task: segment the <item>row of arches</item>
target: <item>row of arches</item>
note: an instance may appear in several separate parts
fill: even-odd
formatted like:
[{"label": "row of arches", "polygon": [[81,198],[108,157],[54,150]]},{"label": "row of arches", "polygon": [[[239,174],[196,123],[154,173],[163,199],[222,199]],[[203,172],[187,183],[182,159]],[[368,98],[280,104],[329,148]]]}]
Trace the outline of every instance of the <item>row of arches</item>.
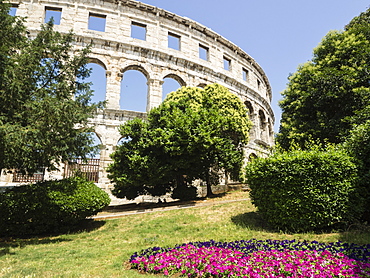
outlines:
[{"label": "row of arches", "polygon": [[[146,112],[147,110],[148,76],[141,67],[127,67],[122,74],[122,75],[119,106],[120,110],[129,110],[139,112]],[[100,64],[91,62],[86,66],[92,69],[91,72],[90,77],[84,80],[86,82],[91,82],[91,88],[94,92],[91,101],[95,103],[106,100],[106,83],[107,85],[106,69],[102,66]],[[164,100],[168,93],[172,92],[185,85],[185,82],[179,77],[173,74],[169,74],[163,79],[162,90],[162,101]]]},{"label": "row of arches", "polygon": [[[130,110],[140,112],[146,112],[146,106],[144,107],[147,101],[147,96],[149,75],[141,66],[129,66],[122,70],[120,109],[123,110]],[[91,101],[96,102],[105,100],[106,88],[107,81],[106,74],[106,70],[102,63],[90,62],[87,66],[92,68],[91,75],[86,81],[92,83],[92,88],[94,91],[94,95]],[[179,88],[186,85],[185,81],[180,77],[174,74],[168,74],[163,78],[162,89],[162,102],[169,92],[175,91]],[[250,101],[245,101],[245,104],[249,111],[251,119],[255,113],[255,109]],[[263,110],[259,109],[258,113],[261,123],[265,123],[267,118]],[[198,87],[204,87],[207,85],[203,83],[198,85]],[[268,118],[268,122],[271,124],[270,118]]]},{"label": "row of arches", "polygon": [[258,139],[267,143],[268,143],[272,140],[273,136],[273,125],[270,118],[266,116],[265,112],[261,109],[260,108],[257,112],[254,108],[251,102],[250,101],[246,101],[244,102],[248,110],[249,115],[250,119],[254,124],[251,131],[251,139]]},{"label": "row of arches", "polygon": [[[144,68],[138,65],[129,65],[118,71],[121,76],[114,76],[119,84],[120,93],[119,106],[119,110],[126,110],[138,112],[144,112],[148,111],[149,88],[151,80],[149,74]],[[263,109],[251,101],[247,100],[245,104],[249,112],[250,118],[254,125],[251,130],[250,135],[251,142],[256,140],[267,145],[271,145],[273,138],[273,130],[270,116]],[[113,78],[106,69],[103,63],[92,61],[87,66],[92,69],[90,77],[85,81],[93,83],[91,87],[94,91],[93,102],[97,102],[106,100],[110,101],[108,97],[113,95],[107,92],[107,83],[111,82]],[[162,81],[156,81],[158,86],[162,86],[162,93],[161,100],[163,101],[167,94],[178,89],[182,86],[186,86],[185,81],[175,74],[166,71],[162,73],[164,77]],[[102,138],[103,144],[98,137],[95,145],[106,145],[106,138]],[[113,147],[119,142],[111,142],[108,144]],[[204,87],[206,84],[199,84],[198,87]],[[116,90],[118,93],[118,85]]]},{"label": "row of arches", "polygon": [[[108,69],[103,62],[97,58],[92,58],[88,66],[92,68],[91,76],[88,80],[95,84],[92,88],[95,92],[92,102],[107,100],[107,108],[118,110],[126,110],[138,112],[147,112],[152,108],[160,104],[169,92],[175,91],[182,86],[196,86],[202,88],[211,81],[206,81],[196,76],[190,75],[184,72],[178,72],[164,67],[160,67],[148,63],[144,63],[136,61],[126,60],[121,63],[117,60],[110,64]],[[96,83],[100,85],[95,87]]]}]

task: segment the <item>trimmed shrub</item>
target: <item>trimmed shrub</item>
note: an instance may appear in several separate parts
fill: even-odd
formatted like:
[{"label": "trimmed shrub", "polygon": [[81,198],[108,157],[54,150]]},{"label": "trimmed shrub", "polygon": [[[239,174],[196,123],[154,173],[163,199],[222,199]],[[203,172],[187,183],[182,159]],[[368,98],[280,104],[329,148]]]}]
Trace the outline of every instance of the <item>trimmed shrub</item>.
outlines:
[{"label": "trimmed shrub", "polygon": [[172,193],[171,196],[174,199],[178,199],[182,201],[186,201],[195,200],[197,197],[197,188],[191,185],[189,186],[178,186],[174,188]]},{"label": "trimmed shrub", "polygon": [[349,154],[355,158],[355,162],[358,166],[359,178],[359,183],[358,190],[360,195],[364,197],[365,203],[363,204],[364,212],[361,219],[370,223],[370,119],[364,123],[355,127],[351,132],[349,136],[346,140],[343,145],[345,149],[349,152]]},{"label": "trimmed shrub", "polygon": [[301,151],[295,151],[284,153],[278,153],[266,159],[257,159],[247,165],[246,172],[247,182],[251,189],[251,200],[262,215],[274,228],[290,232],[300,232],[326,229],[342,222],[352,220],[356,213],[351,206],[351,200],[355,191],[357,172],[356,167],[351,158],[344,151],[332,149],[325,152],[317,150]]},{"label": "trimmed shrub", "polygon": [[110,199],[107,193],[100,189],[93,183],[79,177],[65,179],[54,181],[47,181],[13,188],[0,194],[0,234],[4,236],[37,234],[49,232],[56,232],[70,228],[78,224],[84,219],[97,213],[110,203]]}]

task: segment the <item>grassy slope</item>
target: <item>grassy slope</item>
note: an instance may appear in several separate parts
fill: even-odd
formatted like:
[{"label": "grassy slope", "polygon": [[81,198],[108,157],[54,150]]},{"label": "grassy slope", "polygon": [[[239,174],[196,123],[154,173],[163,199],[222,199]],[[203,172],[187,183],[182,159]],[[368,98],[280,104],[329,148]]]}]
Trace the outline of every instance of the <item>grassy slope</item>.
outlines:
[{"label": "grassy slope", "polygon": [[[343,233],[317,234],[297,234],[291,235],[271,230],[263,221],[249,201],[244,201],[224,204],[153,213],[126,216],[121,219],[89,222],[88,230],[72,234],[49,237],[22,239],[11,239],[0,241],[0,277],[125,277],[129,278],[142,277],[162,277],[157,275],[142,275],[133,270],[124,269],[123,262],[128,260],[131,254],[142,249],[154,246],[172,246],[176,244],[193,241],[204,241],[212,239],[218,241],[229,241],[254,238],[261,239],[283,239],[314,240],[328,242],[338,240],[363,244],[370,242],[370,231],[354,231]],[[219,199],[248,198],[247,193],[241,192],[234,192]]]}]

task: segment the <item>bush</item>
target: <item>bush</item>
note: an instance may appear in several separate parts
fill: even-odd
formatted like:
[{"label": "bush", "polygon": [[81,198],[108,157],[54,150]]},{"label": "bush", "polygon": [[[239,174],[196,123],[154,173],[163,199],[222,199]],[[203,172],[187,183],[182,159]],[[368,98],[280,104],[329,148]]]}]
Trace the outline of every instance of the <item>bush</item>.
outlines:
[{"label": "bush", "polygon": [[349,152],[349,154],[355,158],[355,162],[358,166],[359,176],[359,194],[363,196],[365,200],[364,206],[364,212],[361,218],[369,223],[370,223],[370,119],[364,123],[355,127],[351,132],[344,144],[344,148]]},{"label": "bush", "polygon": [[343,151],[333,149],[326,151],[315,150],[301,151],[294,151],[287,153],[278,153],[269,158],[263,159],[257,159],[247,165],[246,174],[247,182],[251,189],[251,200],[265,219],[275,228],[291,232],[301,232],[325,229],[339,223],[354,219],[356,212],[351,204],[351,199],[354,198],[357,174],[356,166],[350,157]]},{"label": "bush", "polygon": [[26,235],[60,231],[62,229],[71,228],[87,217],[95,214],[100,211],[109,204],[110,200],[108,194],[96,186],[93,182],[89,182],[79,177],[75,177],[62,180],[54,181],[47,181],[13,188],[0,194],[0,234],[4,236],[17,235]]},{"label": "bush", "polygon": [[197,197],[197,188],[191,185],[190,186],[180,185],[182,186],[178,186],[173,189],[171,196],[174,199],[178,199],[182,201],[186,201],[195,200]]}]

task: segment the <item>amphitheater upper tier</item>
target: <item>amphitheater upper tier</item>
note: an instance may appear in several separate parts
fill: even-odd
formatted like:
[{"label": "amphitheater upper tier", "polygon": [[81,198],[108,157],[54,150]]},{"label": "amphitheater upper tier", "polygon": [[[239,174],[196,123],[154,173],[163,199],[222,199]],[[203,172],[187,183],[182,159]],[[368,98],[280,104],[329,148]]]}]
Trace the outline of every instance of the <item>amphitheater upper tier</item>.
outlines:
[{"label": "amphitheater upper tier", "polygon": [[[233,93],[239,96],[248,108],[254,125],[251,131],[251,141],[247,148],[247,155],[256,154],[265,147],[273,144],[273,132],[274,116],[271,106],[272,91],[267,76],[257,62],[239,47],[210,29],[190,19],[150,5],[131,0],[21,0],[11,2],[18,16],[26,17],[26,25],[31,35],[40,30],[41,25],[52,13],[55,23],[55,31],[66,32],[72,30],[75,35],[77,48],[92,44],[90,57],[92,62],[101,65],[106,71],[106,86],[105,99],[107,103],[106,109],[91,121],[103,146],[100,157],[102,169],[110,162],[109,154],[113,152],[120,138],[117,126],[134,117],[145,117],[145,112],[123,110],[120,106],[122,77],[127,70],[139,70],[147,79],[146,112],[162,102],[162,85],[165,78],[172,78],[182,86],[204,86],[211,83],[218,83],[226,87]],[[104,170],[100,170],[99,183],[108,183]]]}]

